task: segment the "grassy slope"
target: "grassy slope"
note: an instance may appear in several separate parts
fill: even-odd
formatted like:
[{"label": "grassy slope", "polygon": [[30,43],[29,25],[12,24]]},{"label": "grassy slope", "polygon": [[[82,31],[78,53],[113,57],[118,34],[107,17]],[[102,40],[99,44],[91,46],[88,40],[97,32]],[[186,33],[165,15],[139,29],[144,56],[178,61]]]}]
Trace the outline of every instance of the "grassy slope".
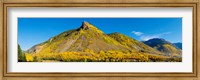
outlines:
[{"label": "grassy slope", "polygon": [[121,44],[130,49],[131,50],[136,50],[140,52],[145,52],[155,54],[163,54],[158,51],[150,47],[143,43],[133,39],[129,37],[124,35],[117,32],[116,33],[108,34],[108,35],[117,41]]},{"label": "grassy slope", "polygon": [[40,46],[44,46],[37,52],[40,53],[57,53],[69,51],[74,51],[81,52],[87,49],[93,50],[95,52],[99,52],[101,50],[105,51],[112,50],[116,50],[121,51],[128,50],[128,49],[112,38],[105,34],[101,31],[92,25],[88,23],[85,23],[81,26],[85,26],[89,27],[87,29],[82,27],[78,29],[70,31],[67,31],[58,35],[39,45],[36,47]]}]

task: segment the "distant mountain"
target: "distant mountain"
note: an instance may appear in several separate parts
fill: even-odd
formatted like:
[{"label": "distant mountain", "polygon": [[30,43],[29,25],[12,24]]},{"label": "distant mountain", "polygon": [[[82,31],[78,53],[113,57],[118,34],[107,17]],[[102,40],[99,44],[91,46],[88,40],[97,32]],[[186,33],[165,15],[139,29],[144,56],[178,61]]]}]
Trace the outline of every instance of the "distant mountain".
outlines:
[{"label": "distant mountain", "polygon": [[182,43],[178,42],[179,43],[173,43],[177,48],[182,49]]},{"label": "distant mountain", "polygon": [[164,40],[166,39],[157,38],[153,38],[155,39],[151,39],[147,41],[144,41],[145,44],[150,46],[154,48],[155,49],[159,50],[159,51],[164,53],[166,55],[174,55],[178,56],[176,55],[181,56],[182,51],[173,44],[168,41]]},{"label": "distant mountain", "polygon": [[135,50],[141,52],[145,52],[155,54],[162,54],[160,52],[152,48],[145,44],[134,39],[122,34],[118,32],[113,33],[107,35],[111,37],[127,48],[131,50]]}]

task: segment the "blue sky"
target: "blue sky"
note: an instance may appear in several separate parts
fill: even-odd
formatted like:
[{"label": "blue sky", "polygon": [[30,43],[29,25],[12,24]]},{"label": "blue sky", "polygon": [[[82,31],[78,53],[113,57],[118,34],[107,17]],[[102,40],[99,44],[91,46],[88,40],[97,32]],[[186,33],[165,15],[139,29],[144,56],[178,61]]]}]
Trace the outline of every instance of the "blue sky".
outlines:
[{"label": "blue sky", "polygon": [[52,37],[57,35],[67,30],[75,29],[80,27],[83,21],[86,21],[92,24],[107,34],[115,32],[119,32],[135,39],[140,41],[144,41],[153,38],[163,38],[173,43],[178,42],[182,42],[182,18],[18,18],[18,42],[23,50],[26,50],[37,44],[41,43],[47,40]]}]

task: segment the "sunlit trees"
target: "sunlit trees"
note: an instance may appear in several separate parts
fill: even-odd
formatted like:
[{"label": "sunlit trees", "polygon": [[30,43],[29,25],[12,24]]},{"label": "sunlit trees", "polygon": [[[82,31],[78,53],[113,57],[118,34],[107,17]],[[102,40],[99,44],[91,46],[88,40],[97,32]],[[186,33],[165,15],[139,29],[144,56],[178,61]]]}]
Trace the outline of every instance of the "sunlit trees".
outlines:
[{"label": "sunlit trees", "polygon": [[27,62],[32,62],[34,59],[32,55],[33,54],[26,54],[26,58]]},{"label": "sunlit trees", "polygon": [[175,57],[164,56],[155,54],[151,54],[143,52],[129,51],[114,51],[116,50],[102,51],[102,50],[97,53],[92,50],[88,49],[83,50],[85,51],[80,52],[68,51],[70,52],[53,53],[43,53],[33,54],[27,53],[26,56],[26,60],[29,62],[36,61],[34,62],[51,61],[55,61],[72,62],[168,62],[166,61],[174,62],[172,61],[180,62],[181,60],[181,58]]}]

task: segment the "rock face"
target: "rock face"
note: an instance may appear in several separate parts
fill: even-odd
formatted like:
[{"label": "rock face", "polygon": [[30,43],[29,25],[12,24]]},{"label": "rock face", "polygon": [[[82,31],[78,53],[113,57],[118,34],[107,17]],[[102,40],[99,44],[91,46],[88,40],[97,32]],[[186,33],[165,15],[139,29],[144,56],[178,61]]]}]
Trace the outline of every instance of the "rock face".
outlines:
[{"label": "rock face", "polygon": [[70,51],[81,52],[87,49],[92,50],[95,52],[104,51],[114,50],[117,51],[130,51],[143,52],[155,54],[160,54],[160,52],[148,46],[143,43],[133,39],[129,37],[119,33],[108,34],[108,35],[103,32],[94,26],[87,22],[83,22],[79,28],[78,29],[66,31],[54,37],[53,37],[46,41],[40,44],[34,46],[30,49],[27,51],[30,53],[44,53],[42,54],[49,53],[60,53]]},{"label": "rock face", "polygon": [[82,24],[82,26],[80,28],[84,30],[90,29],[89,25],[91,25],[87,22],[85,20]]},{"label": "rock face", "polygon": [[155,39],[151,39],[147,41],[142,42],[145,43],[145,44],[150,46],[158,50],[166,55],[176,55],[181,56],[182,51],[180,51],[182,50],[178,48],[173,44],[168,41],[164,40],[166,39],[157,38],[153,38]]}]

